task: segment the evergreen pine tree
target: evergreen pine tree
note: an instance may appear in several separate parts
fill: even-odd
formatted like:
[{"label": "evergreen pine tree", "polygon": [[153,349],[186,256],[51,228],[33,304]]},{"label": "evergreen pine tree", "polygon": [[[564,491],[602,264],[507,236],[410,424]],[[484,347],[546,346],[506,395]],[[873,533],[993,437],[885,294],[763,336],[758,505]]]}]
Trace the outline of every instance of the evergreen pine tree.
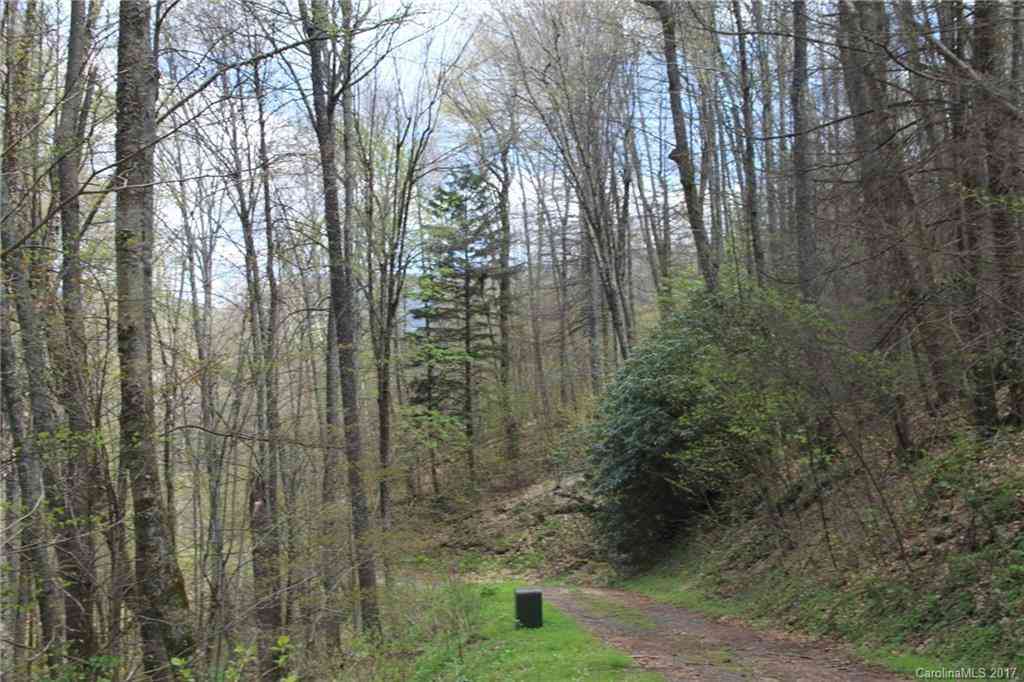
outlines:
[{"label": "evergreen pine tree", "polygon": [[437,188],[429,204],[430,212],[435,222],[427,227],[426,262],[419,283],[419,307],[412,310],[412,316],[422,324],[412,335],[417,349],[414,365],[420,370],[412,383],[412,403],[420,407],[422,420],[434,420],[442,416],[459,418],[464,429],[470,478],[476,481],[475,434],[476,405],[474,399],[474,388],[485,362],[495,356],[496,348],[489,317],[496,297],[493,281],[499,269],[499,242],[496,196],[480,175],[468,169],[457,171],[443,186]]}]

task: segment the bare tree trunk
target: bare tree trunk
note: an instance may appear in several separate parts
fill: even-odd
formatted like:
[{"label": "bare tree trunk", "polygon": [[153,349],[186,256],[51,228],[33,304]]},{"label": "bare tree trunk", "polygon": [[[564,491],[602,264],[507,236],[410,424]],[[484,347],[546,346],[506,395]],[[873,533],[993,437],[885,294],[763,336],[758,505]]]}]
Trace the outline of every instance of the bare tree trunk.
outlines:
[{"label": "bare tree trunk", "polygon": [[[633,168],[628,159],[628,154],[624,151],[622,159],[622,193],[618,195],[614,163],[612,168],[613,212],[615,216],[615,233],[613,237],[614,271],[622,322],[625,332],[624,336],[626,347],[620,349],[619,357],[625,360],[628,355],[628,350],[635,344],[635,317],[632,272],[632,235],[630,211],[632,176]],[[632,126],[630,122],[626,137],[631,136]]]},{"label": "bare tree trunk", "polygon": [[[14,585],[0,599],[0,682],[13,682],[17,679],[23,641],[21,626],[24,611],[20,610],[18,583],[20,578],[31,570],[29,556],[23,563],[17,535],[19,495],[16,469],[7,469],[3,474],[3,525],[0,529],[0,569],[7,578],[7,585]],[[6,394],[8,388],[4,380],[9,364],[13,367],[14,358],[9,359],[3,348],[10,346],[9,332],[6,327],[9,322],[2,276],[0,276],[0,390]],[[0,405],[0,420],[6,409],[7,405]]]},{"label": "bare tree trunk", "polygon": [[[278,334],[281,300],[277,277],[277,249],[271,190],[270,163],[266,132],[266,116],[264,110],[264,100],[265,96],[259,62],[253,64],[253,80],[258,111],[260,181],[263,201],[264,236],[266,249],[264,275],[267,281],[268,301],[261,334],[263,343],[262,352],[262,377],[265,395],[265,423],[267,438],[267,468],[276,479],[286,458],[282,457],[281,432],[281,417],[279,401],[278,360]],[[283,531],[279,509],[275,507],[274,523],[277,546],[276,562],[280,572],[281,536]],[[286,599],[292,592],[286,591],[275,599],[281,611],[287,610]],[[275,495],[275,506],[279,504]],[[282,580],[279,574],[279,586]]]},{"label": "bare tree trunk", "polygon": [[765,260],[758,214],[757,179],[755,168],[755,137],[753,121],[752,87],[748,62],[748,52],[742,10],[739,0],[733,0],[732,7],[736,26],[740,66],[740,85],[742,96],[743,128],[744,143],[743,156],[743,171],[745,180],[744,205],[755,271],[755,281],[758,286],[764,286],[765,268]]},{"label": "bare tree trunk", "polygon": [[805,0],[795,0],[792,4],[794,40],[793,76],[790,93],[793,124],[793,152],[794,204],[793,208],[794,226],[797,248],[797,263],[800,297],[806,302],[816,302],[818,295],[815,228],[811,211],[811,190],[807,98],[807,25],[806,4]]},{"label": "bare tree trunk", "polygon": [[[200,418],[204,433],[200,434],[202,458],[206,470],[209,510],[208,531],[209,555],[207,568],[211,575],[210,593],[211,607],[210,619],[215,628],[214,649],[224,633],[219,631],[219,624],[225,617],[227,595],[224,527],[223,492],[224,464],[221,449],[218,445],[218,437],[214,435],[218,368],[212,345],[212,317],[213,313],[212,276],[213,243],[204,244],[202,251],[202,292],[195,277],[197,246],[187,202],[182,204],[182,224],[186,237],[186,254],[191,297],[190,311],[197,356],[199,362]],[[203,202],[204,196],[195,196],[194,201]],[[185,177],[183,168],[180,177]],[[211,665],[216,663],[216,656]]]},{"label": "bare tree trunk", "polygon": [[[766,261],[773,260],[770,251],[779,231],[778,205],[779,201],[776,178],[776,161],[774,135],[774,116],[772,86],[773,79],[771,74],[769,50],[764,37],[760,36],[756,42],[758,61],[758,78],[762,84],[761,105],[761,125],[760,134],[763,139],[762,152],[762,171],[765,177],[765,189],[764,193],[767,210],[767,220],[766,224],[767,242],[765,246]],[[761,0],[753,0],[752,5],[755,31],[760,34],[764,29],[763,7]],[[778,262],[777,256],[772,262]]]},{"label": "bare tree trunk", "polygon": [[[574,388],[575,374],[569,361],[569,332],[568,328],[569,304],[569,291],[566,249],[559,249],[559,243],[565,246],[564,224],[560,217],[558,222],[549,210],[543,178],[537,180],[535,188],[540,214],[538,218],[538,256],[541,252],[541,246],[546,235],[554,275],[558,316],[559,397],[562,408],[574,404]],[[562,227],[560,240],[556,239],[556,224]]]},{"label": "bare tree trunk", "polygon": [[[316,129],[320,151],[330,265],[331,299],[337,333],[349,492],[351,505],[356,567],[363,630],[373,635],[381,634],[377,599],[376,561],[371,543],[371,520],[362,471],[362,452],[357,343],[357,313],[355,306],[352,229],[355,197],[353,151],[354,124],[352,106],[353,9],[350,0],[342,0],[342,33],[340,82],[335,84],[321,51],[325,48],[322,39],[329,14],[322,0],[311,2],[311,17],[307,15],[306,28],[310,43]],[[342,112],[342,133],[344,217],[338,200],[334,114],[338,88]]]},{"label": "bare tree trunk", "polygon": [[171,680],[170,657],[191,655],[193,644],[188,602],[183,579],[173,552],[160,493],[158,470],[154,445],[151,362],[147,339],[151,268],[147,266],[148,243],[152,237],[153,147],[155,140],[155,102],[156,72],[150,39],[150,7],[148,2],[122,0],[119,15],[116,155],[118,176],[123,184],[117,189],[116,224],[118,352],[121,382],[121,456],[129,473],[134,508],[136,591],[136,613],[141,626],[145,669],[152,678]]},{"label": "bare tree trunk", "polygon": [[339,491],[341,484],[338,475],[341,450],[338,444],[342,442],[343,434],[339,388],[340,371],[338,365],[336,326],[332,309],[328,314],[327,326],[325,330],[326,343],[325,354],[325,395],[326,441],[324,445],[324,463],[321,502],[323,507],[321,566],[326,603],[322,629],[326,636],[326,646],[333,646],[340,642],[343,613],[337,595],[341,588],[344,563],[341,551],[341,537],[342,529]]},{"label": "bare tree trunk", "polygon": [[511,245],[510,189],[512,180],[509,160],[510,150],[507,142],[501,150],[498,173],[499,187],[498,193],[500,234],[498,283],[499,287],[498,313],[499,323],[499,369],[498,376],[503,427],[505,439],[504,447],[506,460],[512,468],[513,481],[518,482],[520,476],[519,465],[519,424],[512,401],[512,385],[510,372],[512,361],[511,352],[512,284],[511,263],[510,259]]},{"label": "bare tree trunk", "polygon": [[206,206],[211,201],[200,183],[195,194],[190,193],[183,152],[180,144],[174,151],[172,161],[177,177],[175,199],[178,206],[184,239],[185,263],[183,278],[188,281],[189,297],[188,313],[198,362],[199,406],[201,432],[198,437],[201,444],[199,458],[205,469],[209,511],[206,527],[208,549],[204,554],[207,564],[202,567],[208,577],[210,605],[208,620],[214,632],[212,640],[206,643],[207,664],[213,668],[220,662],[221,648],[226,626],[227,592],[224,530],[223,459],[215,431],[215,423],[218,368],[212,345],[213,285],[213,261],[216,242],[214,235],[207,233],[204,239],[196,234],[197,228],[208,224],[200,211],[198,220],[194,220],[194,206]]},{"label": "bare tree trunk", "polygon": [[889,252],[892,262],[888,270],[890,290],[904,297],[909,315],[924,330],[921,337],[941,402],[951,400],[952,383],[946,355],[943,349],[941,328],[927,321],[922,308],[927,291],[932,285],[927,253],[922,259],[920,275],[906,247],[905,224],[912,229],[920,220],[911,188],[903,172],[904,162],[899,148],[894,145],[895,125],[889,107],[884,80],[877,72],[877,67],[868,61],[870,38],[887,32],[887,17],[872,4],[855,5],[845,0],[840,5],[840,21],[848,46],[841,51],[845,87],[851,111],[858,113],[853,123],[866,216],[872,219],[872,232],[865,237],[869,247]]},{"label": "bare tree trunk", "polygon": [[[534,416],[542,422],[549,420],[552,415],[544,364],[541,323],[538,296],[542,266],[540,255],[541,248],[538,242],[536,254],[534,253],[525,189],[520,181],[520,189],[522,196],[522,221],[524,244],[526,252],[531,341],[531,349],[534,379],[540,399],[540,413]],[[539,211],[536,217],[539,222],[542,216]]]},{"label": "bare tree trunk", "polygon": [[715,291],[717,287],[718,263],[714,258],[704,225],[703,207],[699,195],[696,176],[686,130],[686,121],[681,99],[682,81],[678,61],[675,10],[674,3],[664,0],[637,0],[656,10],[662,26],[663,42],[663,51],[666,63],[675,146],[668,156],[677,164],[683,187],[687,213],[697,253],[699,267],[708,291]]},{"label": "bare tree trunk", "polygon": [[[119,463],[115,485],[105,464],[108,458],[102,448],[100,453],[101,471],[105,493],[107,523],[103,533],[109,556],[110,576],[110,595],[106,630],[108,645],[106,650],[109,655],[117,657],[123,652],[124,606],[129,597],[132,580],[126,528],[126,501],[128,497],[127,473],[122,459]],[[119,678],[115,674],[112,682],[116,682]]]},{"label": "bare tree trunk", "polygon": [[[648,197],[644,183],[644,174],[639,155],[635,131],[631,127],[626,142],[626,153],[633,166],[633,172],[637,180],[637,192],[643,212],[640,218],[640,224],[660,316],[664,319],[671,313],[672,307],[671,301],[670,264],[671,243],[666,232],[662,227],[658,210],[657,187],[651,187],[652,197]],[[640,113],[641,129],[645,127],[642,109]]]},{"label": "bare tree trunk", "polygon": [[[966,311],[962,318],[961,328],[974,352],[966,354],[969,398],[976,429],[980,435],[988,436],[997,428],[998,416],[995,374],[990,355],[990,342],[986,327],[986,304],[979,294],[983,265],[981,226],[985,216],[985,209],[977,199],[977,191],[984,181],[984,144],[978,126],[972,125],[968,113],[973,88],[957,79],[950,85],[951,99],[949,131],[952,143],[945,163],[956,171],[949,183],[949,192],[955,197],[955,220],[960,304]],[[952,36],[951,52],[943,56],[948,70],[955,70],[963,60],[968,33],[961,3],[940,3],[938,23],[942,28],[945,42]],[[904,19],[915,21],[902,7]],[[970,190],[963,198],[962,186]]]},{"label": "bare tree trunk", "polygon": [[[477,481],[476,462],[476,430],[475,426],[473,353],[474,347],[472,293],[472,281],[473,273],[470,267],[466,267],[463,274],[461,310],[462,324],[462,349],[463,353],[462,370],[463,377],[462,396],[462,413],[467,452],[467,459],[470,481],[475,491]],[[470,259],[464,255],[467,263]]]},{"label": "bare tree trunk", "polygon": [[[1009,393],[1007,421],[1015,426],[1024,423],[1024,344],[1020,341],[1024,326],[1020,308],[1019,258],[1018,231],[1010,203],[1013,190],[1011,183],[1020,170],[1016,164],[1015,153],[1019,146],[1019,131],[1005,115],[1005,111],[989,88],[979,87],[976,91],[976,111],[980,121],[987,165],[985,196],[991,227],[996,272],[1000,323],[1005,346],[1002,373]],[[976,3],[974,11],[974,45],[973,66],[981,76],[996,82],[1000,75],[1004,47],[999,28],[1005,21],[1002,11],[1003,3],[985,0]],[[1015,56],[1019,66],[1020,57],[1018,52]],[[1015,11],[1019,18],[1019,9],[1015,6]],[[1020,82],[1013,81],[1017,88]]]},{"label": "bare tree trunk", "polygon": [[63,562],[70,570],[62,571],[70,577],[65,602],[65,623],[70,655],[84,662],[96,654],[93,613],[95,561],[92,531],[95,501],[100,498],[101,490],[96,470],[98,463],[92,435],[94,426],[87,409],[88,381],[85,364],[80,359],[87,356],[82,294],[82,270],[80,252],[79,182],[78,177],[83,139],[77,132],[83,128],[85,91],[85,59],[90,37],[85,2],[72,4],[69,28],[67,64],[63,99],[54,139],[59,156],[56,167],[62,239],[62,292],[65,337],[61,355],[62,378],[61,399],[67,418],[70,435],[69,450],[64,469],[64,486],[67,491],[70,514],[75,520],[68,544],[58,550],[66,557]]},{"label": "bare tree trunk", "polygon": [[372,521],[362,476],[362,457],[361,420],[359,410],[358,327],[358,312],[355,305],[355,288],[353,234],[355,198],[353,141],[354,135],[353,94],[353,62],[355,13],[351,0],[342,0],[342,80],[341,89],[344,217],[341,244],[343,248],[343,281],[336,302],[336,321],[338,325],[339,357],[342,379],[341,383],[349,489],[351,499],[353,534],[359,591],[361,621],[363,630],[372,636],[381,636],[377,589],[376,562],[371,538]]},{"label": "bare tree trunk", "polygon": [[710,219],[709,231],[711,258],[720,265],[724,251],[722,203],[723,195],[723,180],[724,166],[720,161],[721,146],[719,142],[717,109],[712,102],[711,88],[700,78],[699,108],[701,120],[700,129],[702,156],[707,159],[706,169],[702,166],[702,187],[706,182],[710,196],[708,200]]},{"label": "bare tree trunk", "polygon": [[[5,252],[3,294],[9,291],[18,319],[23,361],[28,382],[30,426],[25,422],[6,301],[0,311],[3,337],[2,386],[14,446],[22,502],[30,516],[22,526],[21,535],[22,548],[29,553],[39,614],[41,645],[51,669],[61,662],[59,635],[60,619],[52,570],[48,553],[47,511],[55,513],[60,521],[66,520],[64,499],[52,464],[46,462],[47,446],[56,436],[56,420],[50,399],[47,346],[44,325],[40,323],[30,272],[38,259],[31,249],[14,249],[14,244],[26,237],[33,222],[33,126],[31,104],[20,95],[29,91],[34,33],[38,30],[36,2],[30,1],[22,13],[14,3],[7,10],[5,102],[2,168],[2,191],[3,221],[0,225],[0,247]],[[68,531],[59,532],[60,541],[68,541]]]},{"label": "bare tree trunk", "polygon": [[[431,416],[438,410],[435,402],[434,389],[436,378],[434,361],[432,357],[428,357],[426,364],[426,406]],[[437,448],[431,436],[429,446],[429,455],[430,475],[432,492],[436,496],[440,494],[440,486],[438,473]],[[430,338],[430,317],[425,320],[424,333],[426,338]]]},{"label": "bare tree trunk", "polygon": [[[20,545],[26,561],[18,562],[23,570],[31,567],[36,601],[38,606],[42,648],[46,649],[46,660],[51,667],[59,665],[58,643],[55,638],[59,621],[55,584],[47,550],[47,534],[45,520],[45,504],[42,481],[42,468],[38,451],[24,426],[21,388],[17,379],[15,353],[9,325],[6,291],[0,290],[0,379],[0,390],[4,397],[4,406],[14,448],[15,462],[19,485],[22,514],[29,514],[20,527]],[[5,226],[3,247],[7,249],[10,243]],[[6,162],[4,166],[5,180],[8,167]]]},{"label": "bare tree trunk", "polygon": [[588,236],[584,234],[582,246],[583,251],[582,258],[583,265],[581,279],[586,292],[584,313],[586,333],[589,345],[589,372],[592,396],[600,396],[602,372],[602,354],[599,347],[600,340],[598,326],[601,306],[600,301],[598,277],[593,255],[594,247]]},{"label": "bare tree trunk", "polygon": [[256,605],[255,612],[260,630],[259,655],[263,674],[269,676],[278,672],[270,648],[282,626],[281,540],[279,523],[278,462],[274,439],[268,437],[268,389],[272,382],[267,376],[270,369],[266,353],[264,312],[260,270],[255,244],[252,198],[241,179],[242,168],[237,140],[233,131],[232,142],[235,165],[233,171],[238,215],[243,232],[249,313],[251,324],[251,354],[252,379],[256,389],[256,417],[261,440],[256,447],[257,455],[250,485],[250,525],[253,538],[252,553]]}]

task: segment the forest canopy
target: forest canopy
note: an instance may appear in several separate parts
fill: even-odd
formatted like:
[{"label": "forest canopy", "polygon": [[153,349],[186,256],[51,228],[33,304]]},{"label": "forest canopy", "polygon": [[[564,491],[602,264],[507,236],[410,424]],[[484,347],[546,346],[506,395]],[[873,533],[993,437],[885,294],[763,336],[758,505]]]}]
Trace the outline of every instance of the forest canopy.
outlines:
[{"label": "forest canopy", "polygon": [[7,0],[2,9],[3,88],[0,315],[2,534],[0,609],[0,671],[11,679],[122,679],[136,668],[155,681],[235,674],[247,665],[269,680],[341,670],[404,627],[389,609],[389,592],[401,583],[408,523],[570,471],[586,471],[590,509],[604,549],[630,564],[649,559],[686,524],[708,511],[786,510],[859,470],[906,565],[903,530],[864,451],[877,446],[905,467],[924,457],[939,422],[972,442],[990,443],[1024,425],[1024,311],[1021,307],[1024,113],[1024,3],[987,1],[568,0],[465,3],[352,0]]}]

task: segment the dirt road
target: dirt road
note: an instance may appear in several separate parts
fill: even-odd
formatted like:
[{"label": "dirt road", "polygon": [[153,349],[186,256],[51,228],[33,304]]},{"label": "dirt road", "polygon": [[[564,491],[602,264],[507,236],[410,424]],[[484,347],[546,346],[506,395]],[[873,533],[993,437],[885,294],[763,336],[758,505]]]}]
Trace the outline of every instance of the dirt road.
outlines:
[{"label": "dirt road", "polygon": [[754,680],[761,682],[822,682],[833,681],[886,682],[908,679],[880,669],[854,662],[836,646],[825,642],[803,641],[779,634],[758,632],[744,626],[718,622],[686,609],[658,603],[637,593],[608,589],[560,588],[544,588],[545,600],[572,617],[601,640],[631,655],[642,668],[660,673],[669,681],[689,682],[696,681],[723,682]]}]

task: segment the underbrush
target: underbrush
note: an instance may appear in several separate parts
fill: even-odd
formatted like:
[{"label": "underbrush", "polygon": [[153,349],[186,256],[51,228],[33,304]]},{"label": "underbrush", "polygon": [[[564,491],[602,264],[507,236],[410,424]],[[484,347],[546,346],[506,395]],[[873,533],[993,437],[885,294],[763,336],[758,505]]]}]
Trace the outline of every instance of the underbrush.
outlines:
[{"label": "underbrush", "polygon": [[[905,404],[903,378],[878,357],[851,351],[846,328],[814,307],[763,290],[742,298],[695,294],[634,351],[600,405],[592,425],[588,461],[589,488],[597,501],[594,519],[608,555],[624,566],[640,566],[656,558],[672,537],[713,510],[748,515],[761,503],[784,505],[811,487],[815,495],[845,470],[859,465],[870,440],[889,427],[888,406]],[[840,458],[839,443],[849,446]]]},{"label": "underbrush", "polygon": [[468,646],[459,651],[441,648],[428,650],[417,661],[412,675],[408,679],[419,682],[508,681],[568,682],[573,680],[601,682],[653,682],[662,678],[657,675],[639,671],[628,656],[602,645],[573,621],[547,604],[544,608],[544,626],[539,629],[517,628],[513,616],[513,584],[479,587],[481,626]]},{"label": "underbrush", "polygon": [[679,302],[676,313],[634,351],[598,409],[591,432],[588,481],[597,511],[593,517],[605,552],[627,573],[649,569],[680,536],[686,551],[626,584],[654,597],[721,615],[759,618],[814,634],[846,640],[893,668],[916,670],[935,657],[954,667],[1024,666],[1024,434],[1009,427],[990,437],[978,436],[955,401],[939,403],[911,353],[901,346],[865,352],[857,320],[845,320],[775,292],[759,291],[740,296],[694,294]]},{"label": "underbrush", "polygon": [[514,617],[513,583],[482,585],[450,579],[430,583],[418,581],[391,587],[386,612],[389,636],[383,644],[372,644],[360,639],[346,641],[346,650],[317,661],[311,656],[296,664],[297,679],[390,682],[494,682],[537,681],[654,682],[661,677],[637,670],[629,657],[599,643],[572,620],[546,604],[544,608],[544,626],[539,629],[518,629]]},{"label": "underbrush", "polygon": [[404,580],[390,585],[380,592],[385,635],[382,641],[377,642],[349,633],[338,650],[297,652],[291,659],[298,680],[350,680],[354,682],[397,682],[409,679],[421,658],[429,655],[460,656],[475,640],[484,624],[480,588],[453,578],[429,580]]},{"label": "underbrush", "polygon": [[[720,616],[737,617],[843,640],[855,646],[862,656],[896,670],[1014,667],[1024,671],[1024,472],[1019,458],[1024,451],[1024,433],[1005,434],[985,447],[970,441],[954,442],[945,449],[925,453],[915,465],[885,478],[895,520],[902,532],[899,544],[885,530],[885,524],[857,523],[856,519],[879,515],[866,505],[853,506],[863,476],[852,475],[808,508],[796,506],[781,519],[765,510],[746,520],[709,518],[680,539],[676,553],[653,570],[623,581],[625,586],[666,602]],[[822,511],[832,530],[828,539],[821,521]]]},{"label": "underbrush", "polygon": [[402,536],[403,556],[395,562],[403,572],[439,576],[451,572],[485,582],[500,582],[512,580],[531,580],[574,579],[592,584],[605,582],[614,574],[593,540],[593,524],[586,512],[590,510],[581,475],[567,474],[560,477],[541,481],[510,492],[481,496],[475,506],[429,518],[423,515],[408,515],[397,530]]}]

